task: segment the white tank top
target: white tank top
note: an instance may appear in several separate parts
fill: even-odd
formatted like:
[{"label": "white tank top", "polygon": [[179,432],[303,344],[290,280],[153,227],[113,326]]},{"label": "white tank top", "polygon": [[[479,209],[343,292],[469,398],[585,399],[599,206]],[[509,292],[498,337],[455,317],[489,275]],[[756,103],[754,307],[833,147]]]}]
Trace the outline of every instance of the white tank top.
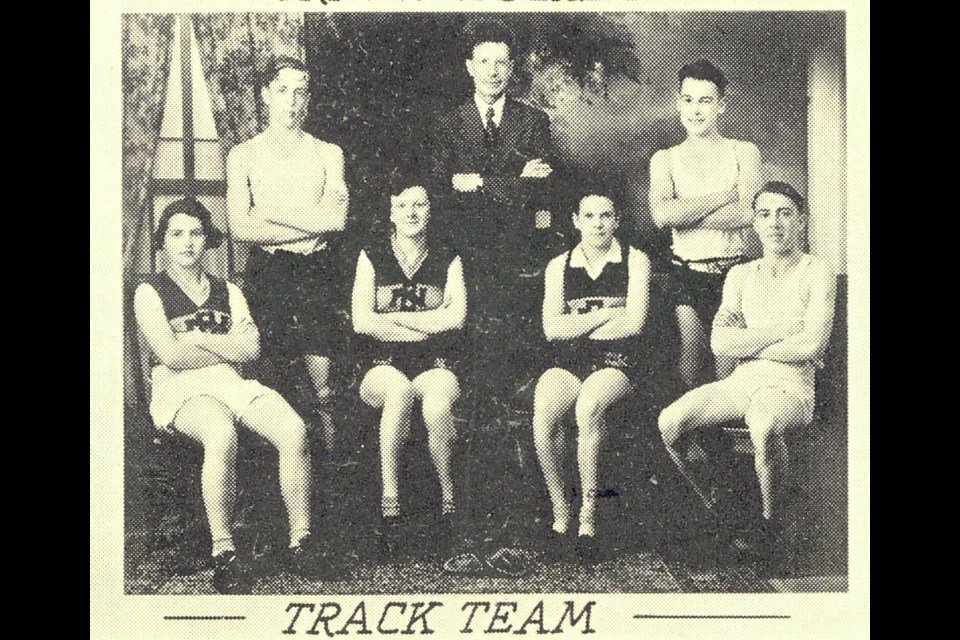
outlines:
[{"label": "white tank top", "polygon": [[[317,202],[323,195],[326,183],[325,147],[329,144],[305,134],[301,144],[291,155],[281,158],[275,149],[266,144],[264,137],[254,140],[250,169],[250,189],[255,207],[265,215],[280,209],[290,210],[315,208]],[[319,237],[265,248],[269,251],[279,249],[305,254],[313,252],[323,242]]]},{"label": "white tank top", "polygon": [[[692,171],[681,162],[675,146],[667,151],[676,198],[694,198],[722,191],[728,191],[736,186],[739,174],[739,163],[736,152],[735,141],[729,140],[725,145],[723,155],[723,171],[707,176],[700,175]],[[743,256],[744,242],[741,229],[730,230],[690,228],[688,229],[672,229],[672,248],[674,255],[688,261],[703,261],[715,258],[733,258]]]},{"label": "white tank top", "polygon": [[[741,313],[747,327],[760,328],[774,324],[803,320],[809,303],[810,289],[808,274],[809,268],[814,258],[808,254],[804,254],[792,272],[786,279],[779,282],[779,288],[764,291],[760,290],[758,275],[763,260],[756,260],[738,268],[746,270],[742,283],[741,300]],[[804,363],[785,363],[769,362],[770,366],[776,369],[780,376],[795,377],[797,383],[813,386],[816,367],[820,363],[809,361]]]}]

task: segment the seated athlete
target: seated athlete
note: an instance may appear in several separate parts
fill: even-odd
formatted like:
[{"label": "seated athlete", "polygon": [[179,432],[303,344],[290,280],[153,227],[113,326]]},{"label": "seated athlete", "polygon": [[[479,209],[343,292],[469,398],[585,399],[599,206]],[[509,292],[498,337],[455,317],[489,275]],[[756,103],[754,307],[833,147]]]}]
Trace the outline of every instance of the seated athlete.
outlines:
[{"label": "seated athlete", "polygon": [[763,245],[763,258],[731,268],[725,281],[721,307],[713,323],[712,349],[719,355],[739,359],[735,371],[726,378],[690,391],[660,413],[659,428],[670,455],[702,499],[709,503],[706,489],[697,485],[681,454],[681,437],[690,431],[735,420],[746,420],[755,449],[755,466],[761,490],[763,519],[758,531],[757,551],[767,557],[775,539],[783,504],[779,501],[789,464],[784,436],[790,429],[810,424],[814,412],[814,372],[827,346],[832,326],[836,291],[835,277],[824,260],[803,252],[807,220],[802,196],[791,186],[781,182],[767,182],[756,195],[752,204],[756,214],[753,225]]},{"label": "seated athlete", "polygon": [[279,394],[256,381],[242,378],[235,366],[259,357],[259,331],[250,318],[245,298],[237,286],[204,272],[200,262],[205,250],[221,245],[222,233],[213,225],[209,212],[196,200],[188,199],[172,202],[163,212],[156,233],[155,246],[166,253],[166,269],[138,287],[134,299],[136,322],[150,349],[152,364],[150,413],[157,428],[187,437],[203,447],[202,493],[212,540],[215,588],[222,593],[245,591],[251,578],[248,560],[236,550],[230,527],[236,496],[237,424],[260,435],[278,449],[281,491],[289,519],[290,545],[287,559],[291,569],[301,575],[315,577],[317,544],[310,531],[309,500],[311,488],[311,465],[304,422]]},{"label": "seated athlete", "polygon": [[563,556],[572,546],[568,533],[572,511],[564,481],[565,439],[563,417],[573,407],[577,425],[577,457],[582,499],[579,515],[578,546],[582,560],[589,561],[596,557],[596,501],[599,484],[598,471],[600,451],[606,434],[605,411],[633,391],[632,369],[636,366],[636,344],[646,320],[650,277],[650,261],[644,253],[621,242],[614,236],[621,219],[610,197],[593,192],[582,199],[572,221],[582,240],[575,248],[553,259],[546,268],[542,326],[547,339],[555,344],[556,364],[541,375],[535,389],[533,427],[535,444],[553,509],[553,524],[545,542],[548,555]]},{"label": "seated athlete", "polygon": [[452,408],[460,393],[459,380],[453,369],[456,334],[463,329],[468,303],[460,255],[428,238],[427,228],[430,220],[430,200],[422,181],[400,178],[391,187],[390,210],[393,233],[370,244],[359,254],[353,290],[352,313],[354,331],[370,338],[365,345],[370,368],[361,382],[360,395],[365,403],[382,410],[379,433],[382,480],[383,553],[388,556],[395,555],[400,533],[400,508],[398,492],[398,470],[402,448],[410,433],[411,413],[416,403],[420,403],[428,438],[428,445],[440,483],[444,529],[448,529],[456,507],[451,466],[452,450],[456,436]]},{"label": "seated athlete", "polygon": [[[649,206],[656,226],[672,230],[673,271],[676,311],[681,341],[679,368],[681,377],[687,389],[705,381],[705,365],[708,360],[709,328],[720,303],[724,277],[731,266],[744,261],[744,241],[742,232],[752,221],[751,199],[759,187],[760,155],[754,143],[722,137],[718,127],[719,116],[725,112],[727,79],[712,63],[702,60],[680,68],[677,108],[687,138],[679,145],[654,153],[650,162]],[[721,360],[717,364],[722,373],[729,373],[729,364]]]}]

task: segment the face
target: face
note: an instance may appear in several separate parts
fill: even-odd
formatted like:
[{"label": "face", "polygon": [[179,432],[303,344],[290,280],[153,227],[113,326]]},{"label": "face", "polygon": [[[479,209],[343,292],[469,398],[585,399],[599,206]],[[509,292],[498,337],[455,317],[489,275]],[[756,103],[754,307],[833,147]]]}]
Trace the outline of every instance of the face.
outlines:
[{"label": "face", "polygon": [[164,246],[168,259],[172,262],[181,266],[190,267],[198,262],[204,250],[206,239],[202,223],[198,218],[182,213],[177,213],[170,218],[164,238]]},{"label": "face", "polygon": [[290,129],[301,128],[306,117],[309,100],[309,81],[307,73],[291,68],[283,68],[262,92],[263,100],[268,109],[270,125]]},{"label": "face", "polygon": [[420,186],[406,188],[399,195],[391,196],[391,213],[390,218],[395,227],[398,234],[408,237],[418,236],[424,233],[430,217],[430,204],[429,197],[424,187]]},{"label": "face", "polygon": [[573,216],[573,222],[576,229],[580,231],[582,241],[588,245],[600,248],[608,247],[619,224],[619,217],[611,200],[605,196],[591,195],[581,201],[578,213]]},{"label": "face", "polygon": [[718,117],[725,111],[725,102],[718,94],[717,86],[709,81],[690,78],[685,78],[681,86],[677,101],[677,107],[682,123],[690,136],[702,136],[716,131],[718,124]]},{"label": "face", "polygon": [[473,80],[476,92],[483,97],[494,101],[505,93],[513,68],[509,47],[503,42],[483,42],[474,47],[472,57],[466,61],[467,71]]},{"label": "face", "polygon": [[804,216],[798,210],[795,203],[789,198],[780,194],[764,192],[759,195],[756,202],[753,226],[761,241],[766,254],[786,255],[802,249],[802,245],[805,223]]}]

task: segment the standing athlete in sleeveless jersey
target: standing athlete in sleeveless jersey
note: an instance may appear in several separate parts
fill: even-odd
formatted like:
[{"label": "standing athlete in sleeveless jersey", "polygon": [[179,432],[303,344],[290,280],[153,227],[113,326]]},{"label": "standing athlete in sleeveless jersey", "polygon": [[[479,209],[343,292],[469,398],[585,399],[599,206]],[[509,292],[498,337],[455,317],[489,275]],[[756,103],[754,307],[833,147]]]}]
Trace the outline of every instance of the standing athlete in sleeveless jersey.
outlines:
[{"label": "standing athlete in sleeveless jersey", "polygon": [[719,133],[718,118],[726,109],[725,95],[727,80],[712,63],[703,60],[683,67],[679,72],[678,113],[688,136],[681,144],[655,153],[651,159],[649,203],[654,222],[661,228],[670,228],[672,233],[673,271],[676,310],[681,340],[679,366],[681,376],[688,389],[703,381],[709,341],[708,330],[719,307],[724,276],[732,266],[744,260],[743,229],[749,225],[753,214],[749,203],[759,185],[760,156],[756,146],[749,142],[725,138]]}]

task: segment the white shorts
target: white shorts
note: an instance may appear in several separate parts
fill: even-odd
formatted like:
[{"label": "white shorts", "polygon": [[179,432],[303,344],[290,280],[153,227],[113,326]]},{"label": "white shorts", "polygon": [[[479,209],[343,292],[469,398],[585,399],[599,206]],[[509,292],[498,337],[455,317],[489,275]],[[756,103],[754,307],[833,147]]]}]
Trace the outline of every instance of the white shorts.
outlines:
[{"label": "white shorts", "polygon": [[813,369],[808,365],[795,365],[763,360],[752,360],[741,363],[731,375],[710,385],[716,390],[725,393],[736,406],[739,414],[746,416],[753,400],[762,391],[773,391],[799,402],[801,409],[797,418],[803,427],[813,421],[814,399]]},{"label": "white shorts", "polygon": [[170,429],[180,408],[190,399],[200,396],[209,396],[223,403],[232,411],[236,419],[241,418],[252,402],[260,396],[278,393],[257,381],[244,379],[230,364],[222,363],[203,368],[175,371],[161,365],[154,368],[152,378],[152,397],[150,405],[150,413],[156,426],[163,429]]}]

